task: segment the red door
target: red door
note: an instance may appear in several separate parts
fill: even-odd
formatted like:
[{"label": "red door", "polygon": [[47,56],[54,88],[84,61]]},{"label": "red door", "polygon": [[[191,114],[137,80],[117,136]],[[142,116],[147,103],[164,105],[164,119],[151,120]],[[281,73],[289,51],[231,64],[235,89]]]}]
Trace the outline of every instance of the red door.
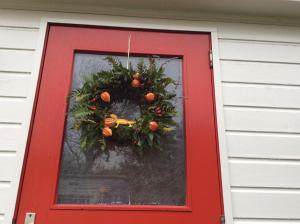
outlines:
[{"label": "red door", "polygon": [[[17,213],[17,224],[23,224],[26,213],[31,212],[36,214],[35,224],[84,224],[88,223],[125,224],[185,224],[205,223],[218,224],[222,213],[221,185],[218,161],[218,147],[214,103],[212,70],[209,65],[210,35],[206,33],[181,33],[158,31],[69,26],[49,25],[47,38],[32,130]],[[171,60],[167,71],[183,82],[178,86],[179,94],[177,105],[181,112],[178,119],[180,132],[176,138],[176,144],[168,143],[168,148],[179,150],[180,156],[163,157],[158,154],[150,159],[146,157],[142,162],[131,155],[114,152],[104,159],[98,155],[75,155],[72,160],[68,160],[69,155],[74,156],[72,150],[65,152],[68,147],[67,137],[68,121],[65,114],[68,109],[68,96],[71,89],[80,84],[80,75],[102,69],[106,66],[98,59],[105,55],[115,55],[126,60],[129,33],[131,37],[131,55],[144,58],[148,55],[159,55],[162,61],[176,56],[175,62]],[[133,165],[141,162],[143,168],[138,171]],[[90,167],[84,165],[90,158],[93,162]],[[124,161],[124,157],[129,158],[130,163]],[[79,166],[82,171],[75,171]],[[89,170],[88,174],[82,170]]]}]

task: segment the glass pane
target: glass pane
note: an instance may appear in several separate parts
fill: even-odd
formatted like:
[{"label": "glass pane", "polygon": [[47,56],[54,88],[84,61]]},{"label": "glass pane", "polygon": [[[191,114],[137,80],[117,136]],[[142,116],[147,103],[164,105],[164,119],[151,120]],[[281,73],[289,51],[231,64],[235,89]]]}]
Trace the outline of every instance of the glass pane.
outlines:
[{"label": "glass pane", "polygon": [[[161,150],[151,150],[142,157],[140,157],[128,146],[123,146],[109,145],[110,148],[104,152],[97,150],[82,151],[79,144],[80,132],[72,129],[73,121],[72,117],[68,115],[65,133],[57,199],[57,203],[64,204],[113,204],[136,205],[185,205],[186,201],[185,147],[184,138],[183,104],[182,97],[182,59],[156,58],[158,65],[168,61],[165,66],[165,73],[177,81],[180,85],[172,86],[170,84],[169,90],[175,91],[177,95],[174,100],[178,113],[175,119],[177,124],[176,130],[170,133],[163,141]],[[107,55],[101,55],[80,53],[76,53],[74,61],[72,90],[82,87],[84,81],[84,77],[101,70],[110,70],[108,63],[104,59]],[[139,111],[138,106],[127,101],[113,104],[113,111],[120,117],[125,117],[128,119],[133,119],[139,116]],[[134,68],[140,60],[140,57],[130,57],[130,61]],[[121,62],[126,65],[128,57],[118,56]],[[146,56],[143,61],[148,62],[148,58]],[[70,106],[74,103],[70,101]]]}]

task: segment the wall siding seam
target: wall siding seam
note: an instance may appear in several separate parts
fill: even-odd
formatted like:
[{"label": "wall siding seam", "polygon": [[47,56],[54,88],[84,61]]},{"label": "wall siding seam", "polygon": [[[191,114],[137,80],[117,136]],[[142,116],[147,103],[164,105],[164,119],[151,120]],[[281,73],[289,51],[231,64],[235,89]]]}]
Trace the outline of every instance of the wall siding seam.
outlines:
[{"label": "wall siding seam", "polygon": [[229,109],[245,111],[265,111],[282,112],[291,112],[298,113],[300,112],[300,108],[285,107],[261,106],[243,105],[229,104],[225,104],[223,105],[224,109]]},{"label": "wall siding seam", "polygon": [[0,77],[4,72],[4,74],[8,74],[17,75],[15,76],[20,75],[20,76],[22,75],[27,76],[31,75],[31,72],[20,71],[6,70],[0,70]]},{"label": "wall siding seam", "polygon": [[272,221],[276,222],[281,221],[282,223],[282,221],[290,223],[289,222],[295,223],[293,222],[298,221],[299,221],[300,224],[300,217],[299,219],[297,218],[286,219],[284,218],[252,218],[248,217],[250,218],[238,217],[234,217],[234,221],[250,221],[259,222]]},{"label": "wall siding seam", "polygon": [[293,193],[293,192],[298,194],[300,192],[300,188],[282,187],[257,186],[250,186],[236,185],[232,185],[231,187],[231,191],[234,192],[240,192],[244,190],[248,192],[246,193],[251,193],[249,192],[253,191],[253,193],[257,193],[259,191],[263,191],[264,194],[267,191],[272,191],[269,193],[273,193],[274,191],[284,193]]},{"label": "wall siding seam", "polygon": [[10,26],[0,25],[0,30],[4,30],[17,31],[17,32],[19,31],[36,32],[36,34],[39,30],[39,28],[31,27],[24,27],[14,26]]},{"label": "wall siding seam", "polygon": [[275,44],[290,45],[290,44],[295,45],[300,45],[300,42],[290,41],[277,41],[273,40],[275,41],[265,40],[254,39],[242,38],[244,39],[240,38],[231,38],[223,37],[219,37],[218,40],[226,42],[224,41],[230,41],[235,42],[233,41],[240,42],[251,42],[271,44]]},{"label": "wall siding seam", "polygon": [[228,159],[229,163],[234,164],[238,163],[241,164],[253,164],[276,165],[287,165],[300,166],[300,160],[298,159],[274,159],[270,158],[265,159],[265,158],[239,157],[233,157],[229,156]]},{"label": "wall siding seam", "polygon": [[14,99],[19,100],[23,100],[27,98],[27,96],[17,95],[9,94],[11,95],[6,95],[0,94],[0,100],[9,100]]},{"label": "wall siding seam", "polygon": [[21,126],[22,124],[22,122],[18,122],[4,121],[0,121],[0,128],[2,125],[17,126]]},{"label": "wall siding seam", "polygon": [[17,51],[28,51],[33,52],[36,50],[33,48],[16,48],[6,47],[8,48],[4,47],[0,47],[0,50]]},{"label": "wall siding seam", "polygon": [[285,158],[267,157],[263,157],[247,156],[228,156],[229,161],[240,161],[244,160],[245,162],[249,160],[250,161],[261,161],[265,163],[265,164],[269,162],[279,162],[299,162],[300,164],[300,158]]},{"label": "wall siding seam", "polygon": [[269,131],[251,130],[243,130],[231,129],[227,129],[225,130],[226,134],[246,134],[263,135],[268,135],[285,136],[295,136],[300,137],[300,132],[291,132],[285,131],[287,132],[279,131]]},{"label": "wall siding seam", "polygon": [[300,47],[300,42],[295,42],[297,43],[290,42],[274,41],[256,40],[239,39],[225,38],[218,38],[221,43],[221,44],[226,42],[237,43],[237,44],[244,43],[254,45],[264,45],[287,46],[293,46]]},{"label": "wall siding seam", "polygon": [[275,64],[292,65],[300,65],[300,62],[290,62],[274,61],[258,60],[243,59],[231,58],[221,58],[220,56],[220,61],[223,62],[221,61],[227,62],[225,61],[232,62],[241,62],[258,63]]},{"label": "wall siding seam", "polygon": [[245,193],[249,194],[253,193],[257,194],[275,194],[288,195],[292,194],[295,195],[299,195],[300,193],[300,188],[291,188],[273,187],[265,187],[257,186],[259,187],[252,186],[254,187],[246,186],[231,186],[231,192],[234,193]]},{"label": "wall siding seam", "polygon": [[283,88],[292,88],[299,89],[300,91],[300,84],[294,84],[276,83],[259,82],[255,82],[237,81],[229,81],[223,80],[222,82],[223,86],[238,86],[242,87],[246,86],[255,87],[266,87]]},{"label": "wall siding seam", "polygon": [[251,110],[256,109],[257,111],[260,110],[270,110],[275,112],[276,111],[280,111],[282,112],[287,111],[285,112],[293,111],[297,112],[298,110],[300,113],[300,108],[298,107],[293,107],[275,106],[265,106],[255,105],[251,105],[243,104],[245,105],[237,104],[232,104],[224,103],[224,105],[223,105],[225,109],[240,109],[242,110],[247,109]]}]

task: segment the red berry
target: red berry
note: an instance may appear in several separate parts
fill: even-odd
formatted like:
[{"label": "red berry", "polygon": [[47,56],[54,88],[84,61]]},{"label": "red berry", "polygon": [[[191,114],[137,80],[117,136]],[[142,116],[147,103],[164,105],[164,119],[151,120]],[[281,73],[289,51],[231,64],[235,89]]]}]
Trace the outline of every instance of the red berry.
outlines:
[{"label": "red berry", "polygon": [[90,109],[94,111],[98,108],[95,106],[90,106]]},{"label": "red berry", "polygon": [[153,121],[152,121],[150,122],[149,123],[149,129],[154,132],[155,131],[157,130],[159,126],[157,122]]}]

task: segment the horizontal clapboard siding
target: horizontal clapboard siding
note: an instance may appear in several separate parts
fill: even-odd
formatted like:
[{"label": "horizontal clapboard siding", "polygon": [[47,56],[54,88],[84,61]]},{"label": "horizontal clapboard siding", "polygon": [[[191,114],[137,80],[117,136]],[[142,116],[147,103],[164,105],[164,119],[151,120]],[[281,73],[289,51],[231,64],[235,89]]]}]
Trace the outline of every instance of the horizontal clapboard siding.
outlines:
[{"label": "horizontal clapboard siding", "polygon": [[38,34],[37,29],[26,29],[18,28],[20,29],[15,28],[5,27],[0,27],[0,48],[19,49],[35,49],[36,47],[37,40]]},{"label": "horizontal clapboard siding", "polygon": [[28,93],[28,89],[30,85],[31,77],[29,74],[23,73],[14,73],[0,72],[0,96],[3,97],[26,97]]},{"label": "horizontal clapboard siding", "polygon": [[220,43],[223,99],[224,105],[226,134],[228,149],[230,173],[230,182],[232,190],[234,224],[287,223],[300,223],[300,181],[299,177],[300,169],[300,152],[299,148],[300,142],[300,112],[299,107],[300,85],[300,50],[299,41],[294,40],[293,43],[286,43],[292,39],[280,42],[242,40],[240,35],[236,38],[232,37],[227,39],[221,36]]},{"label": "horizontal clapboard siding", "polygon": [[275,189],[271,190],[261,189],[253,189],[232,189],[232,198],[234,202],[233,211],[235,218],[251,218],[274,219],[300,219],[300,202],[300,190],[287,190]]},{"label": "horizontal clapboard siding", "polygon": [[0,164],[5,167],[5,169],[1,169],[0,172],[0,180],[3,181],[11,181],[15,176],[14,166],[16,163],[18,158],[14,152],[9,153],[5,152],[7,153],[0,153]]},{"label": "horizontal clapboard siding", "polygon": [[278,27],[270,28],[270,33],[262,32],[263,27],[252,28],[259,33],[266,33],[266,37],[258,39],[255,32],[251,35],[245,26],[240,33],[233,28],[224,31],[220,36],[219,44],[220,50],[222,78],[222,85],[225,119],[226,137],[228,148],[228,161],[230,169],[230,182],[232,190],[234,224],[246,224],[279,223],[283,224],[294,223],[300,223],[300,180],[299,176],[300,170],[300,106],[299,102],[300,90],[300,49],[299,40],[300,30],[294,29],[294,35],[288,35],[284,32],[277,32]]},{"label": "horizontal clapboard siding", "polygon": [[26,106],[27,102],[26,99],[2,98],[0,98],[0,109],[1,107],[0,114],[0,123],[17,123],[15,124],[23,123],[27,118],[25,113],[22,113],[22,112]]},{"label": "horizontal clapboard siding", "polygon": [[[234,218],[234,224],[300,224],[300,195],[299,191],[300,129],[300,105],[299,101],[300,75],[300,27],[271,26],[265,25],[229,23],[207,23],[207,26],[214,26],[218,28],[221,70],[227,146],[229,155],[228,162],[230,169],[230,176]],[[30,116],[18,112],[29,106],[28,92],[33,80],[31,76],[39,26],[41,17],[94,19],[104,21],[110,21],[109,17],[67,13],[0,10],[0,164],[0,223],[7,224],[11,222],[18,186],[23,154],[25,149],[26,141],[25,125],[29,124]],[[197,21],[178,21],[178,25],[198,25]],[[134,18],[127,18],[130,22],[143,23],[142,19],[138,21]],[[114,21],[123,19],[115,17]]]},{"label": "horizontal clapboard siding", "polygon": [[[13,18],[4,18],[2,12],[0,12],[0,109],[0,198],[0,223],[6,224],[11,223],[11,219],[13,215],[21,170],[27,134],[24,130],[27,130],[25,124],[28,125],[30,120],[30,115],[26,112],[32,109],[27,98],[33,81],[31,75],[38,34],[38,29],[33,27],[23,27],[22,23],[26,22],[26,18],[20,18],[16,20]],[[11,26],[5,21],[14,20],[14,23],[22,24],[18,26]]]},{"label": "horizontal clapboard siding", "polygon": [[220,58],[224,60],[255,61],[269,62],[278,63],[295,63],[300,64],[300,44],[286,43],[280,43],[268,42],[256,41],[234,40],[226,40],[222,39],[219,44],[220,48]]},{"label": "horizontal clapboard siding", "polygon": [[231,174],[231,185],[235,187],[253,187],[276,188],[300,188],[300,161],[278,160],[273,160],[251,159],[229,159]]},{"label": "horizontal clapboard siding", "polygon": [[255,132],[257,131],[261,132],[296,133],[300,133],[300,110],[276,109],[254,108],[246,108],[240,107],[236,108],[232,107],[224,107],[225,117],[225,125],[227,130],[236,131],[251,131]]},{"label": "horizontal clapboard siding", "polygon": [[[6,213],[10,212],[11,209],[13,209],[14,205],[13,203],[0,203],[0,223],[11,224],[11,222],[7,222],[6,215]],[[0,180],[0,194],[1,202],[9,202],[11,198],[10,193],[10,182],[3,184],[2,185]]]},{"label": "horizontal clapboard siding", "polygon": [[34,51],[28,50],[20,50],[4,49],[0,49],[0,71],[4,71],[23,72],[27,72],[27,73],[31,72],[31,71],[33,64],[34,55]]},{"label": "horizontal clapboard siding", "polygon": [[281,159],[300,160],[300,152],[299,148],[300,144],[300,134],[278,133],[272,133],[238,132],[234,132],[226,131],[227,144],[231,147],[228,147],[228,153],[230,157],[243,158],[260,158]]},{"label": "horizontal clapboard siding", "polygon": [[300,99],[300,86],[279,86],[260,84],[262,85],[251,84],[227,83],[223,83],[223,93],[224,105],[247,106],[269,107],[284,108],[300,108],[300,101],[297,99]]},{"label": "horizontal clapboard siding", "polygon": [[300,86],[300,65],[296,64],[272,63],[252,62],[246,61],[248,62],[240,61],[221,61],[222,76],[222,80],[225,82],[248,83],[274,84],[283,85],[290,85],[294,86],[295,85]]},{"label": "horizontal clapboard siding", "polygon": [[22,129],[23,131],[21,124],[1,124],[0,122],[0,155],[3,150],[4,152],[11,151],[16,151],[21,150],[20,147],[21,143],[20,141],[22,134]]},{"label": "horizontal clapboard siding", "polygon": [[296,27],[282,26],[277,26],[250,24],[244,25],[246,24],[228,23],[222,23],[218,25],[218,31],[219,39],[223,39],[228,40],[230,39],[235,40],[265,41],[270,42],[282,42],[299,43],[300,37],[300,28],[295,26]]},{"label": "horizontal clapboard siding", "polygon": [[290,219],[266,219],[260,218],[262,219],[256,218],[252,219],[248,218],[235,218],[234,220],[234,224],[300,224],[300,220]]}]

